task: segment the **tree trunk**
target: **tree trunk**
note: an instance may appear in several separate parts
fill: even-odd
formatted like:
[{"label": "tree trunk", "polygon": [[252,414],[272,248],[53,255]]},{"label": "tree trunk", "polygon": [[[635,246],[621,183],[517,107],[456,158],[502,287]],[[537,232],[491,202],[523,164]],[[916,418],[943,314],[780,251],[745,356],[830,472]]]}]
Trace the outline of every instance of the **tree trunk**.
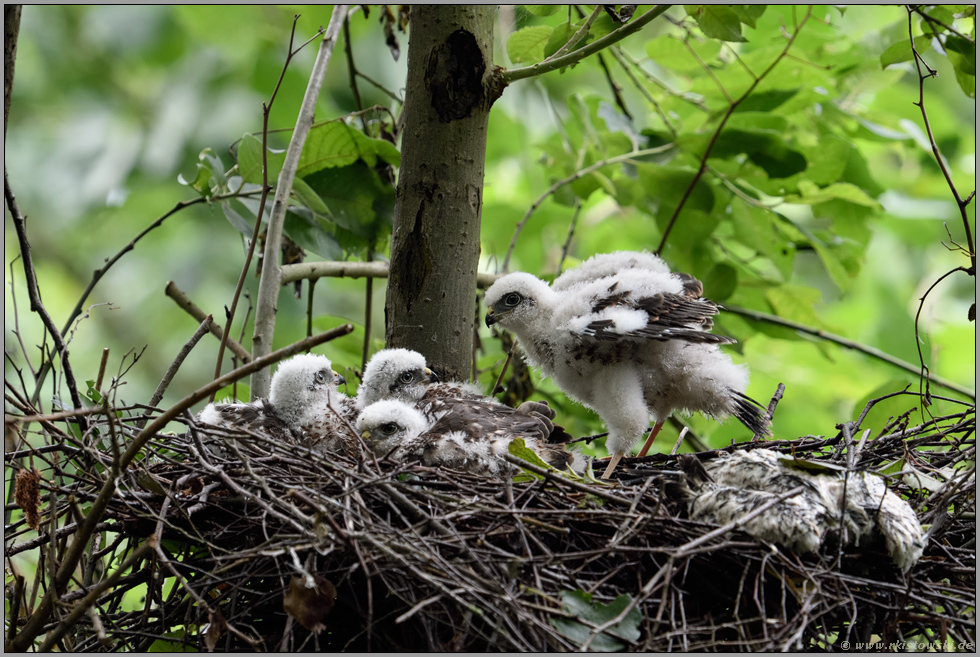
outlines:
[{"label": "tree trunk", "polygon": [[500,93],[499,70],[492,65],[494,6],[436,5],[412,6],[401,164],[394,217],[390,274],[386,303],[386,345],[413,349],[425,355],[430,366],[444,378],[468,379],[473,340],[474,306],[479,255],[482,196],[488,120],[491,105]]}]

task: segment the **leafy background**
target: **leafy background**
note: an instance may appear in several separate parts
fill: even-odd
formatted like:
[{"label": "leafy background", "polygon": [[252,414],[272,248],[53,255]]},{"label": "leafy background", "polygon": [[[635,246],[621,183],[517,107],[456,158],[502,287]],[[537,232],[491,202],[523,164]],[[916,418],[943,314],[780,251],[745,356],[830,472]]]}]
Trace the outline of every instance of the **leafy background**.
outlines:
[{"label": "leafy background", "polygon": [[[831,332],[918,364],[914,321],[920,298],[944,272],[970,263],[950,242],[965,243],[963,223],[931,150],[918,107],[919,83],[909,43],[909,18],[904,7],[752,6],[677,6],[615,48],[563,70],[512,83],[491,111],[484,197],[481,272],[501,269],[517,224],[532,210],[508,265],[548,278],[592,254],[620,249],[655,249],[722,120],[706,171],[683,206],[662,253],[672,267],[703,279],[707,296],[727,306],[757,310]],[[243,198],[216,200],[229,191],[257,188],[263,108],[281,71],[295,11],[299,43],[329,21],[330,7],[279,8],[266,6],[89,7],[33,6],[24,9],[5,162],[28,226],[44,302],[58,325],[64,323],[96,268],[180,200],[207,200],[177,213],[136,245],[99,283],[71,334],[70,350],[77,379],[94,379],[103,347],[111,349],[110,375],[124,356],[146,348],[118,392],[120,401],[144,402],[197,324],[162,293],[170,279],[223,325],[258,202]],[[328,72],[286,230],[312,260],[386,256],[399,153],[391,140],[405,78],[407,36],[387,22],[401,52],[385,41],[385,11],[352,17],[350,44],[359,79],[360,115],[340,44]],[[739,338],[734,357],[753,370],[749,394],[765,404],[780,381],[788,387],[773,424],[777,437],[836,433],[835,424],[855,418],[869,398],[918,382],[918,377],[868,356],[783,328],[725,312],[716,329]],[[963,197],[975,187],[975,47],[916,14],[911,21],[917,49],[938,75],[925,81],[925,101],[937,144]],[[975,388],[975,327],[966,317],[975,296],[975,279],[961,272],[938,284],[925,301],[919,327],[923,353],[933,374]],[[510,68],[530,65],[555,52],[593,10],[589,7],[503,7],[497,12],[496,64]],[[318,331],[349,321],[359,327],[353,335],[319,348],[350,376],[360,366],[365,312],[365,280],[323,279],[315,287],[312,325]],[[17,333],[36,363],[43,330],[29,310],[13,227],[5,220],[5,351],[17,367],[25,367]],[[270,116],[270,172],[294,122],[316,51],[303,49],[287,69]],[[167,406],[212,378],[218,343],[208,337],[183,366],[161,404]],[[299,300],[287,286],[280,296],[275,348],[305,336],[308,286]],[[534,376],[537,393],[558,405],[560,420],[576,435],[602,431],[598,419]],[[974,40],[972,5],[927,6],[923,12]],[[489,390],[504,358],[501,344],[481,327],[480,380]],[[715,446],[746,438],[740,426],[693,417],[694,431]],[[371,349],[381,348],[384,284],[375,282]],[[877,407],[872,428],[915,405],[908,397]],[[601,13],[577,48],[616,27]],[[771,65],[752,93],[729,114],[733,102]],[[56,390],[49,381],[40,400],[47,409]],[[576,177],[585,168],[611,158],[617,162]],[[787,56],[779,55],[810,11]],[[254,299],[258,281],[250,275],[246,284]],[[574,221],[568,259],[561,255]],[[4,376],[16,376],[8,359]]]}]

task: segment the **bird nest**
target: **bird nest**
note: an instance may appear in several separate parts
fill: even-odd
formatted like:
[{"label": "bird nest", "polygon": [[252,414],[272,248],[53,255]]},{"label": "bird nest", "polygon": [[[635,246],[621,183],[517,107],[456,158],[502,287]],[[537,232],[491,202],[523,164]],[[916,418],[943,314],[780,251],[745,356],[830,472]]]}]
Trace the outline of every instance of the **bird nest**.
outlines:
[{"label": "bird nest", "polygon": [[[95,534],[85,581],[70,581],[62,602],[94,601],[86,613],[77,613],[61,647],[77,650],[295,650],[354,651],[761,650],[900,649],[919,646],[942,650],[971,649],[975,638],[975,409],[965,405],[960,412],[912,427],[897,420],[875,436],[861,434],[857,423],[842,424],[838,435],[737,444],[729,450],[765,448],[887,474],[889,488],[908,501],[927,530],[924,556],[905,576],[880,548],[855,548],[828,539],[818,553],[803,555],[754,539],[732,524],[724,528],[691,520],[671,491],[681,472],[675,455],[623,459],[615,485],[572,479],[528,464],[523,474],[504,480],[370,457],[320,456],[262,435],[193,425],[186,435],[158,435],[146,445],[144,457],[116,477],[116,489]],[[51,507],[18,481],[18,498],[42,531],[28,541],[23,519],[8,528],[7,555],[45,547],[49,524],[60,542],[75,529],[66,507],[93,500],[103,486],[113,457],[111,442],[136,431],[90,417],[90,425],[109,445],[83,444],[33,455],[60,470],[37,481],[60,505],[53,521]]]}]

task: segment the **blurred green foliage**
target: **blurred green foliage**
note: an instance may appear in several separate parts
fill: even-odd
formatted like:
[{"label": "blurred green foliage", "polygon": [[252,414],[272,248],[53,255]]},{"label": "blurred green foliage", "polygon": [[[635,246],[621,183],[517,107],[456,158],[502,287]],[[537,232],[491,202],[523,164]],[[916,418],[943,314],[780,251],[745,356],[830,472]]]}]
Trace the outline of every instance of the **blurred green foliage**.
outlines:
[{"label": "blurred green foliage", "polygon": [[[702,278],[709,298],[823,329],[918,364],[914,320],[920,297],[944,272],[970,263],[951,243],[965,244],[963,223],[930,146],[918,107],[919,88],[905,7],[751,6],[677,6],[638,33],[572,67],[511,84],[491,112],[486,160],[481,271],[499,270],[518,223],[540,198],[517,242],[509,265],[548,278],[597,252],[657,248],[673,218],[663,255],[673,268]],[[111,348],[109,376],[116,374],[124,355],[148,348],[126,375],[115,402],[144,402],[197,324],[162,294],[170,279],[223,326],[258,206],[257,197],[216,200],[214,196],[261,186],[262,114],[284,62],[295,11],[298,46],[329,20],[330,7],[212,6],[138,7],[29,6],[24,9],[5,159],[11,185],[25,214],[44,302],[60,327],[96,269],[176,202],[202,196],[209,201],[173,215],[120,260],[96,287],[71,334],[70,354],[78,380],[94,379],[103,347]],[[374,8],[368,18],[355,11],[349,27],[361,108],[350,85],[343,42],[336,49],[317,107],[317,122],[304,153],[285,232],[314,259],[364,258],[369,251],[386,256],[399,155],[394,135],[405,78],[406,33],[395,61]],[[749,394],[765,404],[780,381],[788,386],[773,423],[777,438],[836,433],[835,424],[855,418],[870,397],[919,379],[884,362],[784,328],[723,313],[716,330],[738,337],[735,358],[753,370]],[[971,5],[928,6],[910,19],[917,50],[938,76],[924,80],[925,102],[934,136],[960,194],[966,197],[975,187],[975,30]],[[975,386],[975,328],[966,315],[975,294],[974,278],[958,272],[928,294],[918,330],[931,372],[965,386]],[[581,27],[592,8],[501,6],[496,27],[496,64],[507,67],[530,65],[555,52]],[[351,321],[359,328],[353,335],[321,347],[355,389],[365,322],[364,280],[322,279],[314,286],[314,331]],[[37,369],[43,330],[30,311],[10,220],[5,223],[5,377],[30,376],[17,336]],[[297,54],[283,78],[269,121],[269,181],[274,184],[315,56],[315,43]],[[167,406],[212,378],[218,342],[207,336],[184,365],[160,405]],[[535,375],[536,394],[559,408],[559,420],[576,435],[602,432],[598,419]],[[275,348],[305,336],[308,283],[300,300],[286,286],[279,300]],[[479,379],[489,391],[504,359],[499,342],[481,328]],[[690,425],[714,446],[746,438],[742,426],[693,417]],[[372,349],[382,347],[384,284],[374,285]],[[613,17],[603,12],[577,48],[618,27]],[[232,332],[249,348],[251,324],[242,329],[243,301]],[[63,383],[46,383],[44,409]],[[687,192],[710,145],[704,173]],[[258,281],[250,275],[246,287],[254,297]],[[677,436],[667,430],[661,448]]]}]

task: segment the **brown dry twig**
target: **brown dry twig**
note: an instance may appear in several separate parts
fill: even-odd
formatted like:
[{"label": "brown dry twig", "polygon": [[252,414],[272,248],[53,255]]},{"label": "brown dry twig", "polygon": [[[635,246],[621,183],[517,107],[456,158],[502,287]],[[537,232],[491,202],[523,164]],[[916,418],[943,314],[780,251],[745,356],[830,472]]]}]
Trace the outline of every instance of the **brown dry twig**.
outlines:
[{"label": "brown dry twig", "polygon": [[[934,526],[923,559],[905,579],[878,547],[844,549],[839,568],[832,567],[838,549],[829,543],[819,554],[802,555],[758,542],[731,526],[719,527],[691,521],[672,490],[680,475],[676,457],[664,454],[624,461],[616,489],[571,480],[527,465],[540,478],[516,477],[510,486],[483,476],[359,456],[313,454],[307,447],[278,443],[263,435],[197,425],[186,435],[151,434],[143,448],[148,455],[121,472],[98,532],[134,538],[98,558],[105,564],[92,583],[96,587],[117,573],[116,583],[94,596],[107,644],[101,644],[92,619],[77,606],[75,650],[148,648],[161,637],[186,649],[250,650],[259,645],[316,650],[575,650],[607,640],[629,650],[830,650],[873,630],[883,641],[944,636],[953,643],[973,641],[972,611],[976,603],[974,534],[975,500],[975,409],[962,401],[955,412],[921,425],[865,439],[852,467],[874,470],[914,453],[918,471],[953,473],[943,491],[929,492],[897,478],[888,483]],[[292,577],[330,581],[338,600],[323,621],[328,631],[315,634],[288,620],[282,605]],[[768,448],[802,457],[845,462],[844,435],[740,444],[726,450]],[[564,607],[563,597],[575,591],[589,591],[595,608],[627,595],[619,613],[595,623]],[[127,575],[120,568],[154,532],[161,537],[154,576]],[[120,600],[139,582],[156,605],[142,614],[123,611]],[[99,492],[100,480],[77,480],[60,491],[89,501]],[[115,423],[125,443],[140,435],[125,417]],[[38,549],[26,533],[7,542],[8,551],[26,543]],[[614,628],[632,624],[639,632],[624,640]],[[82,600],[73,584],[63,592],[63,600]],[[102,431],[109,420],[93,415],[91,421]],[[223,618],[210,632],[185,628],[200,627]],[[76,461],[82,455],[64,452],[61,461]],[[42,523],[50,522],[51,508],[42,507]],[[88,445],[88,458],[99,458],[97,448]]]}]

